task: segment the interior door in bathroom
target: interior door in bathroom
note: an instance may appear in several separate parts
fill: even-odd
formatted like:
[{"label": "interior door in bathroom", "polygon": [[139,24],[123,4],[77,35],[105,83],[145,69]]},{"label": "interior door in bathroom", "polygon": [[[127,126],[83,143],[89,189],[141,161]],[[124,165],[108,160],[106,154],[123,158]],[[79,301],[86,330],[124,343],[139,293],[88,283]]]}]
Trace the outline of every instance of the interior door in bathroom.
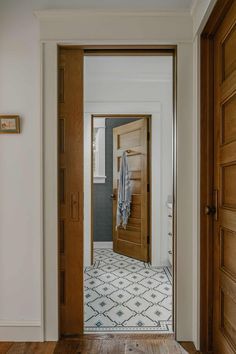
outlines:
[{"label": "interior door in bathroom", "polygon": [[[148,262],[149,258],[149,185],[148,174],[148,118],[144,118],[121,126],[113,129],[113,250],[118,253],[140,260]],[[131,185],[132,200],[131,203],[131,212],[126,229],[119,227],[116,229],[117,198],[119,175],[122,155],[125,150],[127,153],[128,166]]]}]

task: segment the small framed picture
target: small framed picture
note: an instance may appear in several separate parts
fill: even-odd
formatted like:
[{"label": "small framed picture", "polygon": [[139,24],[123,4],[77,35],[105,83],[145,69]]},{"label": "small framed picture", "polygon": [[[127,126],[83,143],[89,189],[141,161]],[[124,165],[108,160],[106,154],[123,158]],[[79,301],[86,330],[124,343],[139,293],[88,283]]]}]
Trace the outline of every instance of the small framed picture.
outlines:
[{"label": "small framed picture", "polygon": [[0,115],[0,134],[15,134],[20,133],[20,120],[19,116],[15,115]]}]

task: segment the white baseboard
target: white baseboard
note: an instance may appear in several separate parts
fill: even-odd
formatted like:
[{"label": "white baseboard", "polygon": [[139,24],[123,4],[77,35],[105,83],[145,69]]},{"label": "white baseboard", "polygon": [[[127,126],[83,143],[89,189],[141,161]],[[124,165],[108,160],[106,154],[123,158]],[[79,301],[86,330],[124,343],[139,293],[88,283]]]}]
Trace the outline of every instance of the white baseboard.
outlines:
[{"label": "white baseboard", "polygon": [[43,330],[39,322],[34,321],[26,322],[22,322],[14,321],[10,322],[6,321],[0,321],[0,341],[10,341],[29,342],[27,341],[36,342],[40,342],[44,341],[43,334]]},{"label": "white baseboard", "polygon": [[113,242],[94,242],[94,249],[104,248],[111,249],[113,248]]}]

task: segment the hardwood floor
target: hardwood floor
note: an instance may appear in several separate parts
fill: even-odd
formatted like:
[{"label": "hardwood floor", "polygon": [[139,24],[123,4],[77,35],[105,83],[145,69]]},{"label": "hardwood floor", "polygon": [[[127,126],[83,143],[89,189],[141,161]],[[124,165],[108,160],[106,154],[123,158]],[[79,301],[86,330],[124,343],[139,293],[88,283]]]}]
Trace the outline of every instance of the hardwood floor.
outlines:
[{"label": "hardwood floor", "polygon": [[[78,339],[62,340],[58,342],[46,342],[42,343],[34,342],[0,342],[0,354],[126,354],[130,353],[135,354],[177,354],[180,352],[176,348],[175,342],[170,338],[163,336],[159,336],[157,340],[153,335],[145,335],[145,340],[143,335],[133,336],[129,335],[103,336],[102,338],[98,336],[87,336],[85,335]],[[183,342],[181,344],[189,354],[196,354],[198,353],[191,342]]]}]

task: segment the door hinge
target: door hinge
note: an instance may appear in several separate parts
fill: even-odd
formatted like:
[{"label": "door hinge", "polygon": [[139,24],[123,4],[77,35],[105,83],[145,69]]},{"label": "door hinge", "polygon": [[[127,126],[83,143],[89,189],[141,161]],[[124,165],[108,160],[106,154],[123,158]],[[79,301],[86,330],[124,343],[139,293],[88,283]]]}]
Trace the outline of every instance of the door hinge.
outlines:
[{"label": "door hinge", "polygon": [[150,244],[150,236],[148,234],[147,239],[147,244]]},{"label": "door hinge", "polygon": [[150,138],[150,131],[148,131],[147,134],[147,139],[149,142]]},{"label": "door hinge", "polygon": [[148,182],[147,187],[147,191],[149,194],[150,190],[150,186]]}]

